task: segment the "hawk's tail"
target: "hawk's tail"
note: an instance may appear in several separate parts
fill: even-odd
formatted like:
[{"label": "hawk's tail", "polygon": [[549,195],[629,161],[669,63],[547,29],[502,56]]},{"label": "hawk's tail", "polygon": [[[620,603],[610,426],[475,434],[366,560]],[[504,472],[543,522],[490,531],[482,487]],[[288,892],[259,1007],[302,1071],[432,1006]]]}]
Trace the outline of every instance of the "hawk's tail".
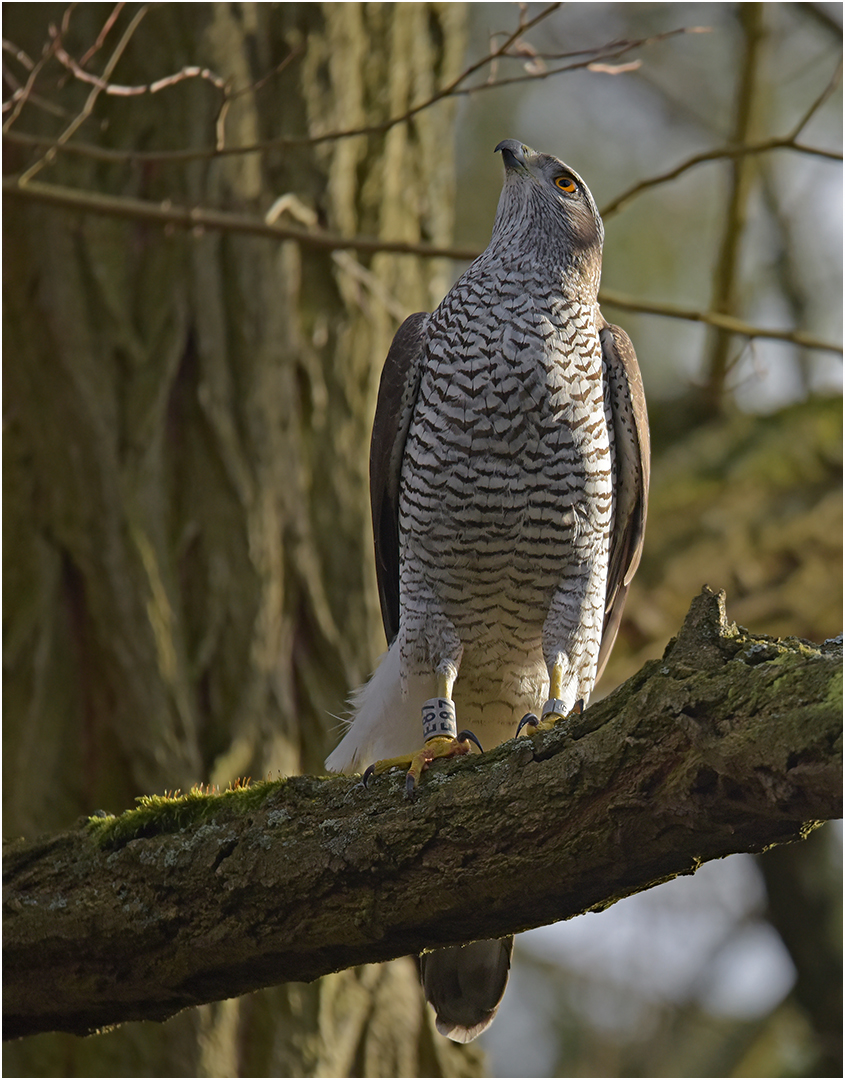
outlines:
[{"label": "hawk's tail", "polygon": [[404,694],[401,683],[399,643],[397,639],[382,657],[373,675],[367,683],[356,691],[352,698],[353,716],[342,740],[326,760],[327,767],[334,772],[360,772],[378,760],[413,753],[423,742],[421,709],[424,702],[436,694],[435,677],[409,677]]},{"label": "hawk's tail", "polygon": [[447,947],[423,954],[419,959],[421,979],[426,997],[437,1013],[436,1027],[441,1034],[457,1042],[465,1043],[473,1040],[492,1023],[505,991],[508,979],[514,940],[512,936],[503,939],[477,941],[465,946]]}]

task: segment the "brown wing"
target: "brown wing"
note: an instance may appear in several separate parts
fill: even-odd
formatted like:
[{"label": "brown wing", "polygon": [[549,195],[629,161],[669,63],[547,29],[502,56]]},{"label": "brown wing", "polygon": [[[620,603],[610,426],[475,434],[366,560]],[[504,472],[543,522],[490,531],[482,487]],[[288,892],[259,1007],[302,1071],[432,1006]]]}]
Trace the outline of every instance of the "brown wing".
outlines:
[{"label": "brown wing", "polygon": [[423,346],[429,313],[421,312],[409,316],[398,329],[389,350],[381,377],[371,442],[370,461],[370,488],[376,567],[382,617],[388,644],[392,643],[399,630],[399,490],[404,448],[419,389],[422,368]]},{"label": "brown wing", "polygon": [[601,677],[617,634],[629,585],[639,564],[644,538],[650,470],[650,442],[644,390],[635,351],[627,334],[618,327],[605,323],[600,332],[606,382],[606,401],[613,423],[616,482],[614,524],[610,542],[609,563],[603,635],[599,656],[597,679]]}]

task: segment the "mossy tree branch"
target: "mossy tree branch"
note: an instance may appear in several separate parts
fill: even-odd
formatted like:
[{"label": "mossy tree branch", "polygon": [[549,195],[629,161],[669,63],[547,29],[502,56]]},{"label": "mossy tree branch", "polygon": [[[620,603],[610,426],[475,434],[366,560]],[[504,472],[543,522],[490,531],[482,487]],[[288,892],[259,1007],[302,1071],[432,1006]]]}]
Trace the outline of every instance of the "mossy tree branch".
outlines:
[{"label": "mossy tree branch", "polygon": [[821,821],[841,815],[841,645],[759,638],[726,622],[723,595],[704,589],[661,660],[650,662],[617,691],[554,732],[509,742],[488,755],[436,765],[424,778],[415,802],[405,800],[401,774],[382,776],[365,793],[354,779],[297,777],[216,794],[154,800],[117,818],[94,819],[60,836],[8,844],[4,862],[4,1037],[56,1030],[83,1034],[120,1021],[167,1018],[184,1007],[436,946],[527,929],[608,905],[714,858],[800,839]]}]

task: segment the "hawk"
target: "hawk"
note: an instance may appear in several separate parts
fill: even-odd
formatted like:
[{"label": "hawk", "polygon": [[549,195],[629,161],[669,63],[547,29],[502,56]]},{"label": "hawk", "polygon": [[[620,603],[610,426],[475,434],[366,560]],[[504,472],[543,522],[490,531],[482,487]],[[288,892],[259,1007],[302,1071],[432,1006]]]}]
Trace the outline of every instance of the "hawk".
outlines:
[{"label": "hawk", "polygon": [[[649,436],[643,387],[635,353],[627,334],[604,320],[597,302],[604,228],[594,200],[584,181],[564,162],[509,138],[499,143],[506,174],[490,243],[432,313],[414,313],[398,328],[383,369],[371,445],[370,476],[376,563],[382,615],[389,648],[371,680],[355,694],[351,726],[326,764],[335,771],[356,771],[377,759],[408,758],[421,743],[421,713],[425,714],[426,735],[456,734],[455,716],[488,749],[515,735],[523,714],[541,714],[546,727],[586,703],[610,653],[643,542],[649,474]],[[462,1043],[475,1038],[493,1019],[507,982],[513,938],[435,950],[420,957],[422,983],[442,1034]],[[426,763],[416,762],[412,784]]]}]

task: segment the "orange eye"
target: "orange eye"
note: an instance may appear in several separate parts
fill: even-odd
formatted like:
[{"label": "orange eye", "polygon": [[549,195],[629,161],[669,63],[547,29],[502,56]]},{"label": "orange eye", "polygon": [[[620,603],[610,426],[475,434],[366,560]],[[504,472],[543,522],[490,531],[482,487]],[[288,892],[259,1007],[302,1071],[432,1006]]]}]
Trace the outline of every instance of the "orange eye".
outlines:
[{"label": "orange eye", "polygon": [[576,189],[576,185],[574,179],[569,176],[563,175],[556,178],[554,182],[556,187],[563,192],[569,194],[573,193]]}]

